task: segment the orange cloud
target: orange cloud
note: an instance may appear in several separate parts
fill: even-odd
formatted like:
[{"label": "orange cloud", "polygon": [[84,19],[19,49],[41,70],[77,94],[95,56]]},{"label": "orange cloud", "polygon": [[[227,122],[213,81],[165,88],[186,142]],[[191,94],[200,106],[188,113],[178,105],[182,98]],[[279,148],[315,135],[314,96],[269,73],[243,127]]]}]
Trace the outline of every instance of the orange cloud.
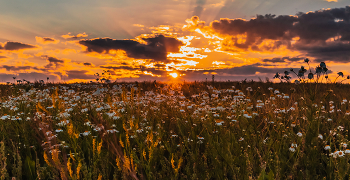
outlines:
[{"label": "orange cloud", "polygon": [[70,31],[68,34],[60,36],[63,37],[65,39],[75,39],[83,37],[88,37],[88,35],[84,32],[85,33],[80,33],[76,35],[71,35]]},{"label": "orange cloud", "polygon": [[35,39],[36,37],[36,42],[43,44],[51,44],[49,43],[55,44],[59,43],[59,40],[53,39],[55,38],[45,37],[40,37],[36,36]]},{"label": "orange cloud", "polygon": [[33,57],[33,56],[28,54],[18,53],[17,56],[18,54],[18,58],[27,59]]},{"label": "orange cloud", "polygon": [[144,27],[144,25],[138,24],[133,24],[133,26],[138,27]]},{"label": "orange cloud", "polygon": [[70,49],[66,48],[63,50],[62,49],[62,54],[67,55],[72,53],[75,54],[78,52],[80,52],[74,49]]}]

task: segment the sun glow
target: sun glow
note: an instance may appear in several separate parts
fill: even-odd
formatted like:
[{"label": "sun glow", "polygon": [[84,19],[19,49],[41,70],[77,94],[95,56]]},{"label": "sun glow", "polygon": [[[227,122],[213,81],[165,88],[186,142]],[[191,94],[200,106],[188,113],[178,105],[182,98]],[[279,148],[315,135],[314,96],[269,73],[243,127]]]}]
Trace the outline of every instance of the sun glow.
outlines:
[{"label": "sun glow", "polygon": [[178,74],[176,73],[170,73],[169,75],[173,77],[173,78],[177,78],[178,76]]}]

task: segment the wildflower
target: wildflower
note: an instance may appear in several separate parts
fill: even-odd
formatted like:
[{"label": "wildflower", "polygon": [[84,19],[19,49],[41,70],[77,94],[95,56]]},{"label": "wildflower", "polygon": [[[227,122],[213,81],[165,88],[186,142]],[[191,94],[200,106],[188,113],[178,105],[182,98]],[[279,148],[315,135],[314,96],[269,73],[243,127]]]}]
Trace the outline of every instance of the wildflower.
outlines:
[{"label": "wildflower", "polygon": [[297,126],[296,125],[296,122],[292,122],[291,125],[293,127]]},{"label": "wildflower", "polygon": [[7,115],[5,115],[0,118],[0,119],[5,120],[9,118]]},{"label": "wildflower", "polygon": [[90,131],[85,131],[84,133],[80,133],[84,136],[88,136],[90,133],[91,135]]},{"label": "wildflower", "polygon": [[292,146],[288,149],[292,152],[295,152],[295,148]]},{"label": "wildflower", "polygon": [[319,138],[322,140],[323,138],[322,134],[319,134],[318,137]]},{"label": "wildflower", "polygon": [[239,141],[243,141],[244,139],[242,136],[239,140]]},{"label": "wildflower", "polygon": [[341,131],[345,130],[344,129],[344,127],[342,126],[338,126],[337,129]]},{"label": "wildflower", "polygon": [[264,145],[268,139],[268,137],[264,139],[263,141]]},{"label": "wildflower", "polygon": [[99,173],[98,180],[102,180],[102,175],[100,174]]},{"label": "wildflower", "polygon": [[242,115],[247,118],[252,118],[252,116],[246,112]]},{"label": "wildflower", "polygon": [[303,61],[307,63],[309,62],[309,59],[307,58]]},{"label": "wildflower", "polygon": [[82,162],[81,164],[80,160],[76,171],[77,175],[77,179],[79,179],[79,174],[82,166]]},{"label": "wildflower", "polygon": [[338,72],[337,74],[342,77],[344,76],[343,72]]},{"label": "wildflower", "polygon": [[48,136],[53,133],[51,131],[47,131],[46,134]]},{"label": "wildflower", "polygon": [[225,121],[220,120],[216,120],[216,124],[217,126],[221,126],[224,122]]},{"label": "wildflower", "polygon": [[309,80],[310,79],[313,79],[314,75],[314,74],[310,72],[308,75]]},{"label": "wildflower", "polygon": [[332,119],[330,118],[328,118],[327,121],[332,121]]},{"label": "wildflower", "polygon": [[90,121],[86,121],[84,124],[84,125],[89,126],[91,125],[91,122]]},{"label": "wildflower", "polygon": [[59,132],[63,132],[63,130],[61,129],[57,129],[54,131],[58,133]]},{"label": "wildflower", "polygon": [[302,134],[303,133],[299,132],[296,134],[300,137],[302,137]]},{"label": "wildflower", "polygon": [[328,145],[327,145],[323,148],[326,150],[330,150],[332,148]]},{"label": "wildflower", "polygon": [[101,139],[101,142],[98,144],[97,149],[98,154],[100,154],[103,142]]},{"label": "wildflower", "polygon": [[[299,70],[297,77],[298,76],[299,77],[303,77],[305,72],[303,70]],[[305,68],[304,70],[306,71]]]},{"label": "wildflower", "polygon": [[115,132],[119,133],[119,131],[115,129],[109,129],[105,131],[108,133],[115,133]]},{"label": "wildflower", "polygon": [[350,153],[350,149],[346,149],[345,152],[347,154],[349,154]]},{"label": "wildflower", "polygon": [[335,151],[333,154],[333,156],[334,158],[339,157],[343,157],[344,155],[344,151]]},{"label": "wildflower", "polygon": [[299,83],[300,85],[300,81],[299,80],[295,80],[294,83],[298,85]]}]

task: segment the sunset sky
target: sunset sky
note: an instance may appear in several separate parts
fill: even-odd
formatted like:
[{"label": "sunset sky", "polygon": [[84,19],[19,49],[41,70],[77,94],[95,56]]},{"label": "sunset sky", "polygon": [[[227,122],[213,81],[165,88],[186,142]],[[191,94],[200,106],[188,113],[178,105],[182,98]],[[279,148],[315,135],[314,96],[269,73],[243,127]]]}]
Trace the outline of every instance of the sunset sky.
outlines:
[{"label": "sunset sky", "polygon": [[155,80],[164,81],[175,80],[202,81],[215,75],[216,80],[234,80],[272,78],[277,71],[281,73],[293,67],[296,71],[303,65],[308,69],[308,65],[303,62],[305,58],[310,58],[312,68],[324,61],[334,75],[341,70],[346,75],[350,75],[350,0],[344,0],[185,0],[68,0],[1,0],[0,8],[0,82],[13,82],[13,77],[31,81],[49,78],[53,82],[73,82],[90,81],[96,79],[95,73],[102,73],[104,69],[110,71],[112,81],[134,81]]}]

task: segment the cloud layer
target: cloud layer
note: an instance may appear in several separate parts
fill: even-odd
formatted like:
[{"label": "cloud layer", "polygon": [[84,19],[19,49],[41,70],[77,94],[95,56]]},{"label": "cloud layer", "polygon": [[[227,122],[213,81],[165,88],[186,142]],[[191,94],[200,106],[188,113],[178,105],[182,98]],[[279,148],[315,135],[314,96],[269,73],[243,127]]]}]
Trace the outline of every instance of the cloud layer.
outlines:
[{"label": "cloud layer", "polygon": [[128,57],[139,59],[152,59],[156,61],[167,61],[167,52],[179,52],[179,46],[183,45],[183,43],[175,38],[170,37],[166,37],[162,35],[159,35],[152,38],[142,38],[147,44],[143,44],[137,41],[133,40],[116,40],[108,38],[103,38],[88,40],[83,40],[79,41],[80,44],[86,46],[88,52],[108,53],[112,50],[121,50],[125,51]]},{"label": "cloud layer", "polygon": [[31,41],[20,42],[4,40],[0,45],[0,77],[10,78],[14,75],[27,76],[27,79],[37,79],[40,75],[57,80],[91,80],[96,79],[95,73],[101,73],[105,70],[109,70],[112,79],[139,80],[148,80],[152,79],[167,80],[171,78],[170,73],[177,73],[179,79],[192,80],[203,80],[214,75],[219,80],[238,80],[243,78],[272,77],[277,71],[282,72],[291,68],[298,68],[302,65],[305,58],[309,58],[313,66],[322,62],[342,68],[349,67],[350,57],[350,7],[327,9],[293,15],[259,15],[250,19],[243,19],[239,18],[231,19],[225,18],[206,23],[199,18],[205,13],[205,8],[213,2],[209,0],[196,0],[194,9],[190,8],[190,15],[197,15],[187,20],[187,24],[177,25],[162,25],[149,27],[145,25],[136,24],[132,27],[141,28],[148,32],[130,39],[117,39],[97,35],[88,31],[81,33],[68,33],[64,35],[34,36]]}]

